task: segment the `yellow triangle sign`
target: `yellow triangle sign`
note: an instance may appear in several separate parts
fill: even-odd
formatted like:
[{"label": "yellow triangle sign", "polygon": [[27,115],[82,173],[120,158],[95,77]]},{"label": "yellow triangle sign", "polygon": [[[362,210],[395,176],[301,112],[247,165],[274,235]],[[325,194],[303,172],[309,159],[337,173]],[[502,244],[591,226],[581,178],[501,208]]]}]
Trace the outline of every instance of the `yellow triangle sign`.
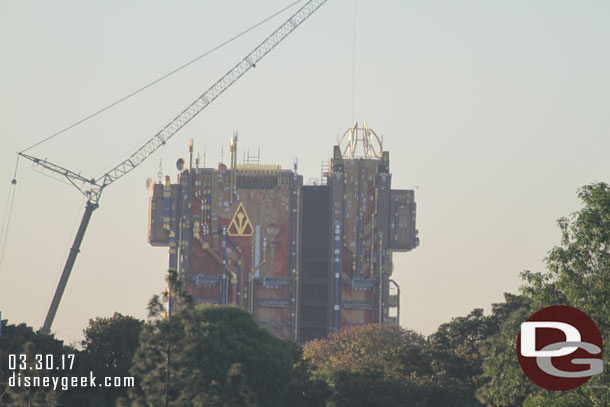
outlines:
[{"label": "yellow triangle sign", "polygon": [[238,207],[234,214],[227,230],[228,236],[252,236],[254,231],[251,221],[250,221],[242,202],[241,201]]}]

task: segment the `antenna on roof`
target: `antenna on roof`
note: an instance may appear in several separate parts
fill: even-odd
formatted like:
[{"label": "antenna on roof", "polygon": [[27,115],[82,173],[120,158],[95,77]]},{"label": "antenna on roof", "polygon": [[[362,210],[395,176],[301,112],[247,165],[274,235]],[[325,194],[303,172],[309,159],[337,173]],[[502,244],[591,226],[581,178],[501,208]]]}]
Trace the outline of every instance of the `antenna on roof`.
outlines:
[{"label": "antenna on roof", "polygon": [[162,183],[163,179],[163,171],[162,164],[162,160],[160,157],[159,163],[157,175],[158,179],[158,183]]}]

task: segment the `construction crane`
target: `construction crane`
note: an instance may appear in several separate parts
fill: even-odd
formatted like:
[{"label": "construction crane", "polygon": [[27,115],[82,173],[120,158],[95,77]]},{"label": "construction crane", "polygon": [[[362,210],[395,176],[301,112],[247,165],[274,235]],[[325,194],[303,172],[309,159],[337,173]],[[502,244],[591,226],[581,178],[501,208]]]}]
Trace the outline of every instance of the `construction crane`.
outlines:
[{"label": "construction crane", "polygon": [[50,330],[81,245],[85,233],[91,217],[94,210],[98,208],[102,192],[111,184],[132,171],[162,146],[174,135],[249,70],[255,66],[268,53],[328,0],[310,0],[236,65],[223,76],[197,99],[173,119],[128,158],[106,173],[99,179],[89,179],[51,162],[22,153],[17,153],[22,157],[31,161],[45,169],[64,177],[87,198],[86,208],[48,311],[41,332],[48,334]]}]

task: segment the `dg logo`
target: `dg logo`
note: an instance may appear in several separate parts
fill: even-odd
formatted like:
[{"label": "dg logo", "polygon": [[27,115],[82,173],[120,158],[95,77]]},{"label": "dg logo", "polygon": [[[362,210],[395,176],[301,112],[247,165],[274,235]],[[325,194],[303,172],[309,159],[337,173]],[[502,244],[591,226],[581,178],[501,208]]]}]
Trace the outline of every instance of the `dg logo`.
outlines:
[{"label": "dg logo", "polygon": [[521,328],[517,341],[517,353],[520,366],[528,378],[538,385],[549,390],[562,391],[574,389],[584,384],[594,375],[602,373],[603,369],[602,350],[602,338],[596,325],[586,314],[575,308],[567,306],[551,306],[542,309],[535,313],[525,322],[521,323]]}]

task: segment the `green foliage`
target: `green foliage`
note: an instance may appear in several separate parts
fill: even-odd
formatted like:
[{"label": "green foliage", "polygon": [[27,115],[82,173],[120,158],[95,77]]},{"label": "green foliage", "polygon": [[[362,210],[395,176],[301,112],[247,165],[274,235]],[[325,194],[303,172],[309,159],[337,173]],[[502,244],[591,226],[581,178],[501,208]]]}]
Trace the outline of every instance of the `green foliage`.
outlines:
[{"label": "green foliage", "polygon": [[489,352],[483,363],[485,383],[479,388],[478,393],[480,399],[490,406],[521,406],[527,395],[537,391],[537,387],[526,378],[518,363],[516,352],[516,341],[521,322],[527,319],[530,313],[528,307],[523,306],[504,316],[500,327],[501,331],[496,335],[488,339],[487,344]]},{"label": "green foliage", "polygon": [[[88,375],[90,370],[97,378],[110,377],[128,377],[134,355],[139,343],[139,336],[144,322],[129,316],[125,316],[116,312],[111,318],[97,318],[89,320],[89,326],[83,331],[84,339],[81,344],[84,349],[81,353],[79,366],[81,375]],[[114,406],[118,398],[127,396],[127,388],[88,388],[71,391],[71,397],[72,405],[83,404],[94,407]]]},{"label": "green foliage", "polygon": [[171,319],[158,319],[147,324],[143,329],[131,372],[136,376],[141,387],[130,394],[135,406],[158,406],[165,405],[166,396],[171,406],[280,406],[282,398],[289,393],[294,359],[292,344],[273,336],[263,329],[259,328],[249,313],[236,307],[198,306],[184,308],[176,312]]},{"label": "green foliage", "polygon": [[487,338],[497,332],[497,326],[493,318],[485,317],[482,309],[475,309],[468,316],[455,318],[451,322],[442,324],[436,332],[429,339],[431,347],[438,354],[437,358],[445,362],[444,368],[449,376],[462,378],[473,393],[479,384],[479,378],[482,372],[482,362],[481,351]]},{"label": "green foliage", "polygon": [[563,218],[558,221],[561,231],[561,245],[550,250],[546,260],[548,272],[544,274],[525,272],[524,278],[528,284],[524,288],[524,293],[530,297],[536,308],[559,303],[573,306],[588,314],[598,325],[601,330],[608,332],[610,328],[610,187],[603,182],[586,186],[580,189],[578,195],[584,205],[582,209],[568,218]]},{"label": "green foliage", "polygon": [[[83,351],[64,345],[62,341],[55,339],[53,335],[46,335],[36,332],[25,324],[11,325],[3,320],[2,339],[2,348],[6,357],[10,354],[25,354],[29,363],[25,371],[21,371],[21,376],[56,377],[70,376],[75,377],[87,377],[91,371],[99,382],[106,376],[128,376],[132,358],[138,344],[138,336],[142,321],[116,313],[113,317],[90,320],[90,325],[84,332]],[[124,388],[72,388],[68,390],[39,387],[27,387],[23,385],[10,388],[0,387],[0,394],[7,390],[1,401],[7,405],[31,405],[98,406],[103,407],[115,405],[115,400],[126,393]],[[54,355],[54,363],[59,363],[61,357],[71,354],[75,355],[73,368],[50,372],[46,369],[38,371],[33,363],[36,355]],[[12,372],[8,371],[7,357],[0,364],[0,383],[6,383]]]},{"label": "green foliage", "polygon": [[[455,405],[466,406],[476,406],[489,399],[488,387],[490,380],[505,380],[503,370],[498,371],[493,379],[484,375],[484,361],[497,346],[515,346],[511,338],[501,338],[499,334],[502,328],[517,310],[523,309],[524,303],[523,297],[505,293],[506,302],[492,305],[492,315],[485,316],[482,309],[475,309],[468,316],[455,318],[451,322],[442,324],[436,332],[429,337],[430,347],[436,352],[433,357],[437,371],[436,377],[443,377],[454,386],[453,393],[462,397],[461,401]],[[443,405],[437,402],[432,405]],[[513,351],[509,356],[515,356]]]},{"label": "green foliage", "polygon": [[119,313],[115,313],[111,318],[97,318],[89,320],[89,325],[84,331],[84,338],[82,345],[84,352],[88,357],[96,373],[107,375],[119,375],[124,376],[128,374],[132,359],[138,345],[140,331],[144,322],[135,318],[129,316],[125,316]]},{"label": "green foliage", "polygon": [[429,368],[422,352],[425,341],[424,337],[412,331],[391,327],[381,328],[377,325],[364,325],[342,330],[325,338],[310,341],[304,347],[304,356],[313,364],[317,377],[326,377],[335,371],[358,371],[368,369],[383,371],[389,375],[408,376],[423,369],[429,372]]},{"label": "green foliage", "polygon": [[607,368],[603,374],[595,376],[583,387],[567,392],[550,392],[533,385],[520,370],[515,353],[516,340],[520,324],[536,311],[547,306],[560,304],[573,306],[587,313],[598,324],[604,344],[604,360],[609,360],[610,353],[610,187],[605,183],[594,183],[580,188],[578,195],[583,204],[583,208],[568,218],[561,218],[558,222],[561,232],[561,244],[550,250],[546,259],[547,271],[543,273],[524,272],[522,276],[525,284],[522,288],[524,306],[509,317],[500,334],[494,341],[491,353],[485,362],[485,373],[491,381],[485,389],[487,404],[494,406],[522,406],[526,407],[557,406],[610,406],[610,375]]},{"label": "green foliage", "polygon": [[[4,320],[2,324],[2,343],[3,359],[1,363],[0,378],[0,404],[5,403],[11,405],[54,405],[59,402],[62,393],[48,388],[19,386],[8,387],[8,379],[14,374],[22,378],[29,377],[42,377],[47,375],[47,370],[39,370],[35,369],[35,354],[47,355],[52,354],[55,361],[60,360],[62,354],[78,354],[75,349],[65,346],[62,341],[55,339],[53,335],[44,335],[35,331],[25,324],[13,325]],[[25,370],[8,370],[8,354],[20,355],[24,353],[27,357],[27,365]],[[57,375],[62,375],[66,373],[60,371]]]},{"label": "green foliage", "polygon": [[177,272],[170,268],[166,277],[166,281],[168,285],[168,289],[164,290],[161,296],[155,295],[150,299],[147,307],[149,318],[162,318],[165,314],[165,307],[161,301],[167,302],[172,304],[172,309],[178,306],[189,308],[194,306],[194,302],[192,296],[187,293],[183,285],[179,281]]},{"label": "green foliage", "polygon": [[312,368],[309,360],[303,358],[303,350],[300,346],[294,345],[292,347],[294,363],[292,373],[292,378],[288,390],[283,399],[282,405],[294,407],[316,407],[325,405],[331,394],[330,389],[326,381],[319,378],[313,378],[311,372]]},{"label": "green foliage", "polygon": [[467,407],[480,405],[474,396],[474,386],[469,380],[468,374],[464,374],[465,359],[450,349],[451,345],[442,343],[447,337],[447,332],[455,328],[448,324],[436,339],[437,345],[412,331],[390,327],[380,327],[375,324],[344,329],[325,338],[308,342],[304,348],[304,356],[311,362],[314,377],[325,380],[332,388],[331,405],[335,407],[344,406],[406,406],[410,407],[453,406]]},{"label": "green foliage", "polygon": [[406,406],[413,407],[425,407],[430,394],[426,385],[423,385],[396,377],[388,376],[378,370],[364,368],[354,371],[336,370],[331,375],[330,380],[333,384],[334,394],[332,401],[333,407],[366,407],[373,406],[402,407]]}]

